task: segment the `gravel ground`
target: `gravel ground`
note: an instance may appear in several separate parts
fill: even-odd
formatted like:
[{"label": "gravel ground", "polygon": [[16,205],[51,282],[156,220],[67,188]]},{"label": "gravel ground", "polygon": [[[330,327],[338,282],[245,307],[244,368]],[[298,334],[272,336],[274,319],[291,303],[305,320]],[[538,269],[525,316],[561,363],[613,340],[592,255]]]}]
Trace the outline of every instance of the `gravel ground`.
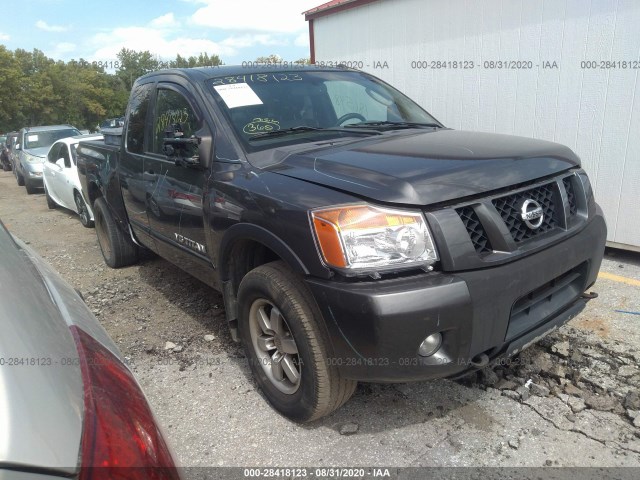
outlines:
[{"label": "gravel ground", "polygon": [[129,269],[113,270],[104,265],[93,229],[84,229],[72,211],[48,209],[43,194],[27,195],[9,172],[0,172],[0,218],[12,233],[28,243],[82,293],[90,307],[123,352],[142,385],[183,466],[567,466],[640,466],[640,283],[640,254],[608,250],[601,277],[593,290],[601,295],[577,318],[510,361],[457,381],[444,380],[411,384],[389,385],[361,384],[353,398],[336,414],[304,427],[287,421],[272,410],[254,387],[241,348],[232,341],[226,327],[221,296],[166,261],[150,256]]}]

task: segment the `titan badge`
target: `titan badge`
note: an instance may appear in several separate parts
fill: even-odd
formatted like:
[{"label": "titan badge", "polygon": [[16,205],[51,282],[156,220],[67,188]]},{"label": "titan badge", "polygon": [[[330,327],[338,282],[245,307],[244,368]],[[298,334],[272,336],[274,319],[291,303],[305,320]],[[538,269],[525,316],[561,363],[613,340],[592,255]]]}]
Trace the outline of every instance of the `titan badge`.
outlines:
[{"label": "titan badge", "polygon": [[174,233],[176,241],[182,245],[183,245],[190,249],[202,254],[206,254],[206,247],[203,245],[195,241],[185,237],[177,233]]}]

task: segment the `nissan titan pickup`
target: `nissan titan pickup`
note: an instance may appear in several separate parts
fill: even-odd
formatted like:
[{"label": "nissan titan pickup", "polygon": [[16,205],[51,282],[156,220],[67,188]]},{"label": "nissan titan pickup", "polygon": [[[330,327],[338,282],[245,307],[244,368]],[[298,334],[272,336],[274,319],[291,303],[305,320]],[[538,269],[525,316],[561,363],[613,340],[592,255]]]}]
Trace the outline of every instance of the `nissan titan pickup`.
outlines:
[{"label": "nissan titan pickup", "polygon": [[595,282],[604,252],[606,225],[579,157],[565,146],[543,140],[449,129],[413,101],[381,80],[358,70],[310,66],[292,69],[225,67],[166,70],[142,76],[133,85],[123,127],[105,133],[105,141],[82,141],[78,147],[78,168],[86,200],[93,210],[98,241],[106,263],[115,269],[135,263],[142,249],[149,249],[221,292],[232,337],[244,345],[249,366],[266,399],[283,415],[297,422],[309,422],[333,412],[348,400],[359,382],[405,382],[459,376],[516,353],[579,314],[591,296],[585,293]]}]

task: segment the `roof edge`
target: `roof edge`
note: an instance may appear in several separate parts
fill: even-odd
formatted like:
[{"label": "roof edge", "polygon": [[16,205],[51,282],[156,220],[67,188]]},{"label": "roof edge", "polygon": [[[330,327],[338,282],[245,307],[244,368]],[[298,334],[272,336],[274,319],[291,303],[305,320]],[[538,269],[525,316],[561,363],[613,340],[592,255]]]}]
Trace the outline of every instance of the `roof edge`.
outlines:
[{"label": "roof edge", "polygon": [[307,11],[303,12],[306,21],[336,13],[365,5],[371,3],[379,1],[380,0],[332,0]]}]

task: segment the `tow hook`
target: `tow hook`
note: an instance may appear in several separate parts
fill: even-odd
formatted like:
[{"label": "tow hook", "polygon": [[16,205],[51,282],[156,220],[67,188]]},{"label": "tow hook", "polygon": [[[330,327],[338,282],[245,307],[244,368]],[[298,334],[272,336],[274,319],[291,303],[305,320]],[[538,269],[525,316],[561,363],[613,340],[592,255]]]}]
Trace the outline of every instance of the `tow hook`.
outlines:
[{"label": "tow hook", "polygon": [[470,364],[477,368],[482,368],[489,364],[489,357],[484,353],[482,353],[472,358]]},{"label": "tow hook", "polygon": [[589,300],[593,299],[598,298],[598,293],[594,292],[585,292],[581,295],[581,299],[582,298]]}]

